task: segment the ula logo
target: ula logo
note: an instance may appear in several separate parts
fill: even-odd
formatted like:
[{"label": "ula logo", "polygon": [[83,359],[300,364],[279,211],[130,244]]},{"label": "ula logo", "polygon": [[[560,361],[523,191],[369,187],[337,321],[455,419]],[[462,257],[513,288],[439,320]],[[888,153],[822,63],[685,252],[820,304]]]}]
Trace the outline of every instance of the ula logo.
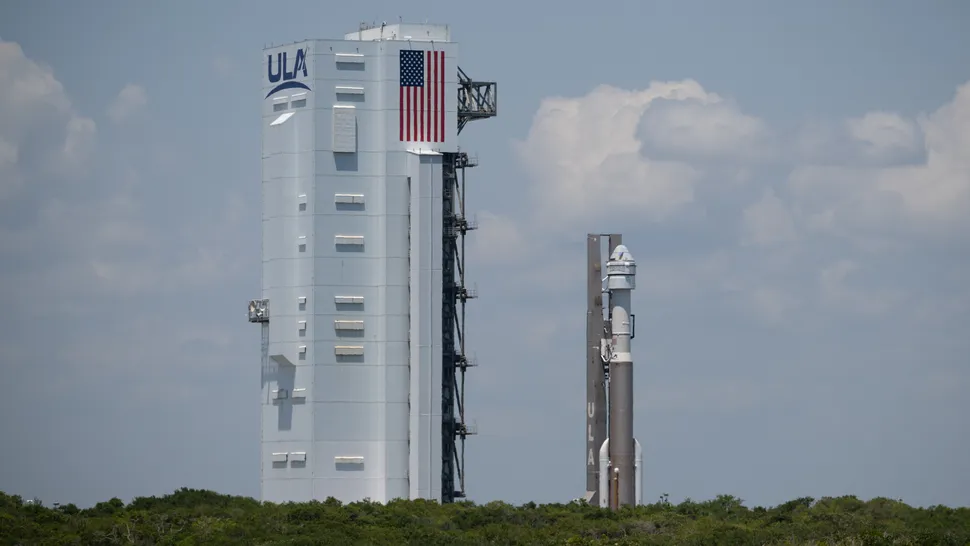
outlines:
[{"label": "ula logo", "polygon": [[294,81],[302,72],[302,77],[308,76],[305,51],[302,48],[297,50],[293,62],[292,71],[289,67],[289,60],[286,52],[276,53],[275,64],[272,53],[268,55],[267,61],[268,79],[270,83],[274,83],[281,82],[267,94],[266,98],[284,89],[305,89],[309,91],[310,89],[305,83]]}]

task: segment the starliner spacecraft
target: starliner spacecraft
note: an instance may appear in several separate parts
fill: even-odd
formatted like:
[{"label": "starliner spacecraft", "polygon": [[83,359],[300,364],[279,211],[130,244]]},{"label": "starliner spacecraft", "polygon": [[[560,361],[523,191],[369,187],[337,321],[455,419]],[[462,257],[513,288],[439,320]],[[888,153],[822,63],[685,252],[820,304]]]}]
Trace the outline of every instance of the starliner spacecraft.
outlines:
[{"label": "starliner spacecraft", "polygon": [[[586,440],[587,502],[616,509],[622,506],[642,504],[642,448],[633,435],[633,364],[631,341],[635,335],[635,319],[631,305],[631,294],[635,286],[636,262],[618,234],[601,235],[587,234],[587,383]],[[611,251],[603,274],[601,237],[607,237]]]}]

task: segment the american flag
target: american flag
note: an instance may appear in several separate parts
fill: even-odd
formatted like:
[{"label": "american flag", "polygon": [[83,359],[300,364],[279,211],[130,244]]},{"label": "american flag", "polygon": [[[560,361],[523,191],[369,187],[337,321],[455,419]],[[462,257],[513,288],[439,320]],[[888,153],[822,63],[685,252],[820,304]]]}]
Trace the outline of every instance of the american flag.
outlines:
[{"label": "american flag", "polygon": [[399,105],[400,141],[431,142],[445,142],[445,84],[445,56],[443,51],[400,50],[400,100]]}]

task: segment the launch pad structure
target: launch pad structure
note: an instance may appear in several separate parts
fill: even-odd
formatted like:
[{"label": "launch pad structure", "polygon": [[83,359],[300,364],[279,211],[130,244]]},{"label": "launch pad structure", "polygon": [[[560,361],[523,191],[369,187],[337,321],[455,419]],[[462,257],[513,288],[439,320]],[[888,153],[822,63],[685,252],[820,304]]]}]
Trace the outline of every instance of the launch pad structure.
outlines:
[{"label": "launch pad structure", "polygon": [[[464,455],[466,438],[476,432],[467,424],[465,409],[465,373],[477,363],[466,354],[465,331],[466,302],[478,296],[476,291],[467,287],[465,264],[465,234],[478,226],[467,218],[465,206],[465,170],[478,164],[464,152],[444,153],[443,163],[442,216],[442,372],[441,395],[442,416],[441,431],[441,503],[450,503],[466,496]],[[472,79],[458,66],[458,135],[468,122],[497,116],[497,83]]]},{"label": "launch pad structure", "polygon": [[[586,503],[617,509],[621,506],[642,504],[642,449],[633,432],[633,365],[631,341],[635,336],[635,316],[632,312],[631,293],[635,286],[636,263],[619,234],[587,234],[587,313],[586,352],[587,374],[586,435]],[[602,252],[602,238],[607,238],[609,255],[604,272]]]},{"label": "launch pad structure", "polygon": [[465,171],[478,163],[459,147],[458,136],[470,122],[497,116],[497,83],[471,79],[458,64],[458,46],[448,25],[399,23],[363,25],[339,39],[314,39],[264,48],[262,70],[262,294],[249,302],[249,322],[260,324],[262,401],[260,497],[267,502],[299,502],[332,497],[344,502],[426,498],[448,503],[466,496],[464,441],[476,431],[467,421],[465,394],[466,371],[476,364],[467,352],[466,303],[478,295],[466,284],[465,235],[478,226],[466,216]]}]

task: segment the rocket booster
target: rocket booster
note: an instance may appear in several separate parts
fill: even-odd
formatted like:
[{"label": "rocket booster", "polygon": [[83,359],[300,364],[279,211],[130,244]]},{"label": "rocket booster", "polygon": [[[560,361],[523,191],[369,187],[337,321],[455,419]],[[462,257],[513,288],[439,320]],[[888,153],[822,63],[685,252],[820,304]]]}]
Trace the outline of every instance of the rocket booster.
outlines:
[{"label": "rocket booster", "polygon": [[632,312],[631,301],[632,291],[635,287],[636,264],[634,258],[625,245],[619,244],[612,252],[606,265],[607,282],[611,311],[610,321],[612,334],[611,338],[604,341],[604,359],[608,361],[609,367],[608,395],[609,401],[609,436],[601,451],[601,456],[608,454],[609,471],[605,471],[601,462],[600,491],[610,491],[609,499],[600,498],[600,504],[615,507],[641,503],[642,454],[633,433],[633,362],[631,344],[634,334],[635,318]]}]

